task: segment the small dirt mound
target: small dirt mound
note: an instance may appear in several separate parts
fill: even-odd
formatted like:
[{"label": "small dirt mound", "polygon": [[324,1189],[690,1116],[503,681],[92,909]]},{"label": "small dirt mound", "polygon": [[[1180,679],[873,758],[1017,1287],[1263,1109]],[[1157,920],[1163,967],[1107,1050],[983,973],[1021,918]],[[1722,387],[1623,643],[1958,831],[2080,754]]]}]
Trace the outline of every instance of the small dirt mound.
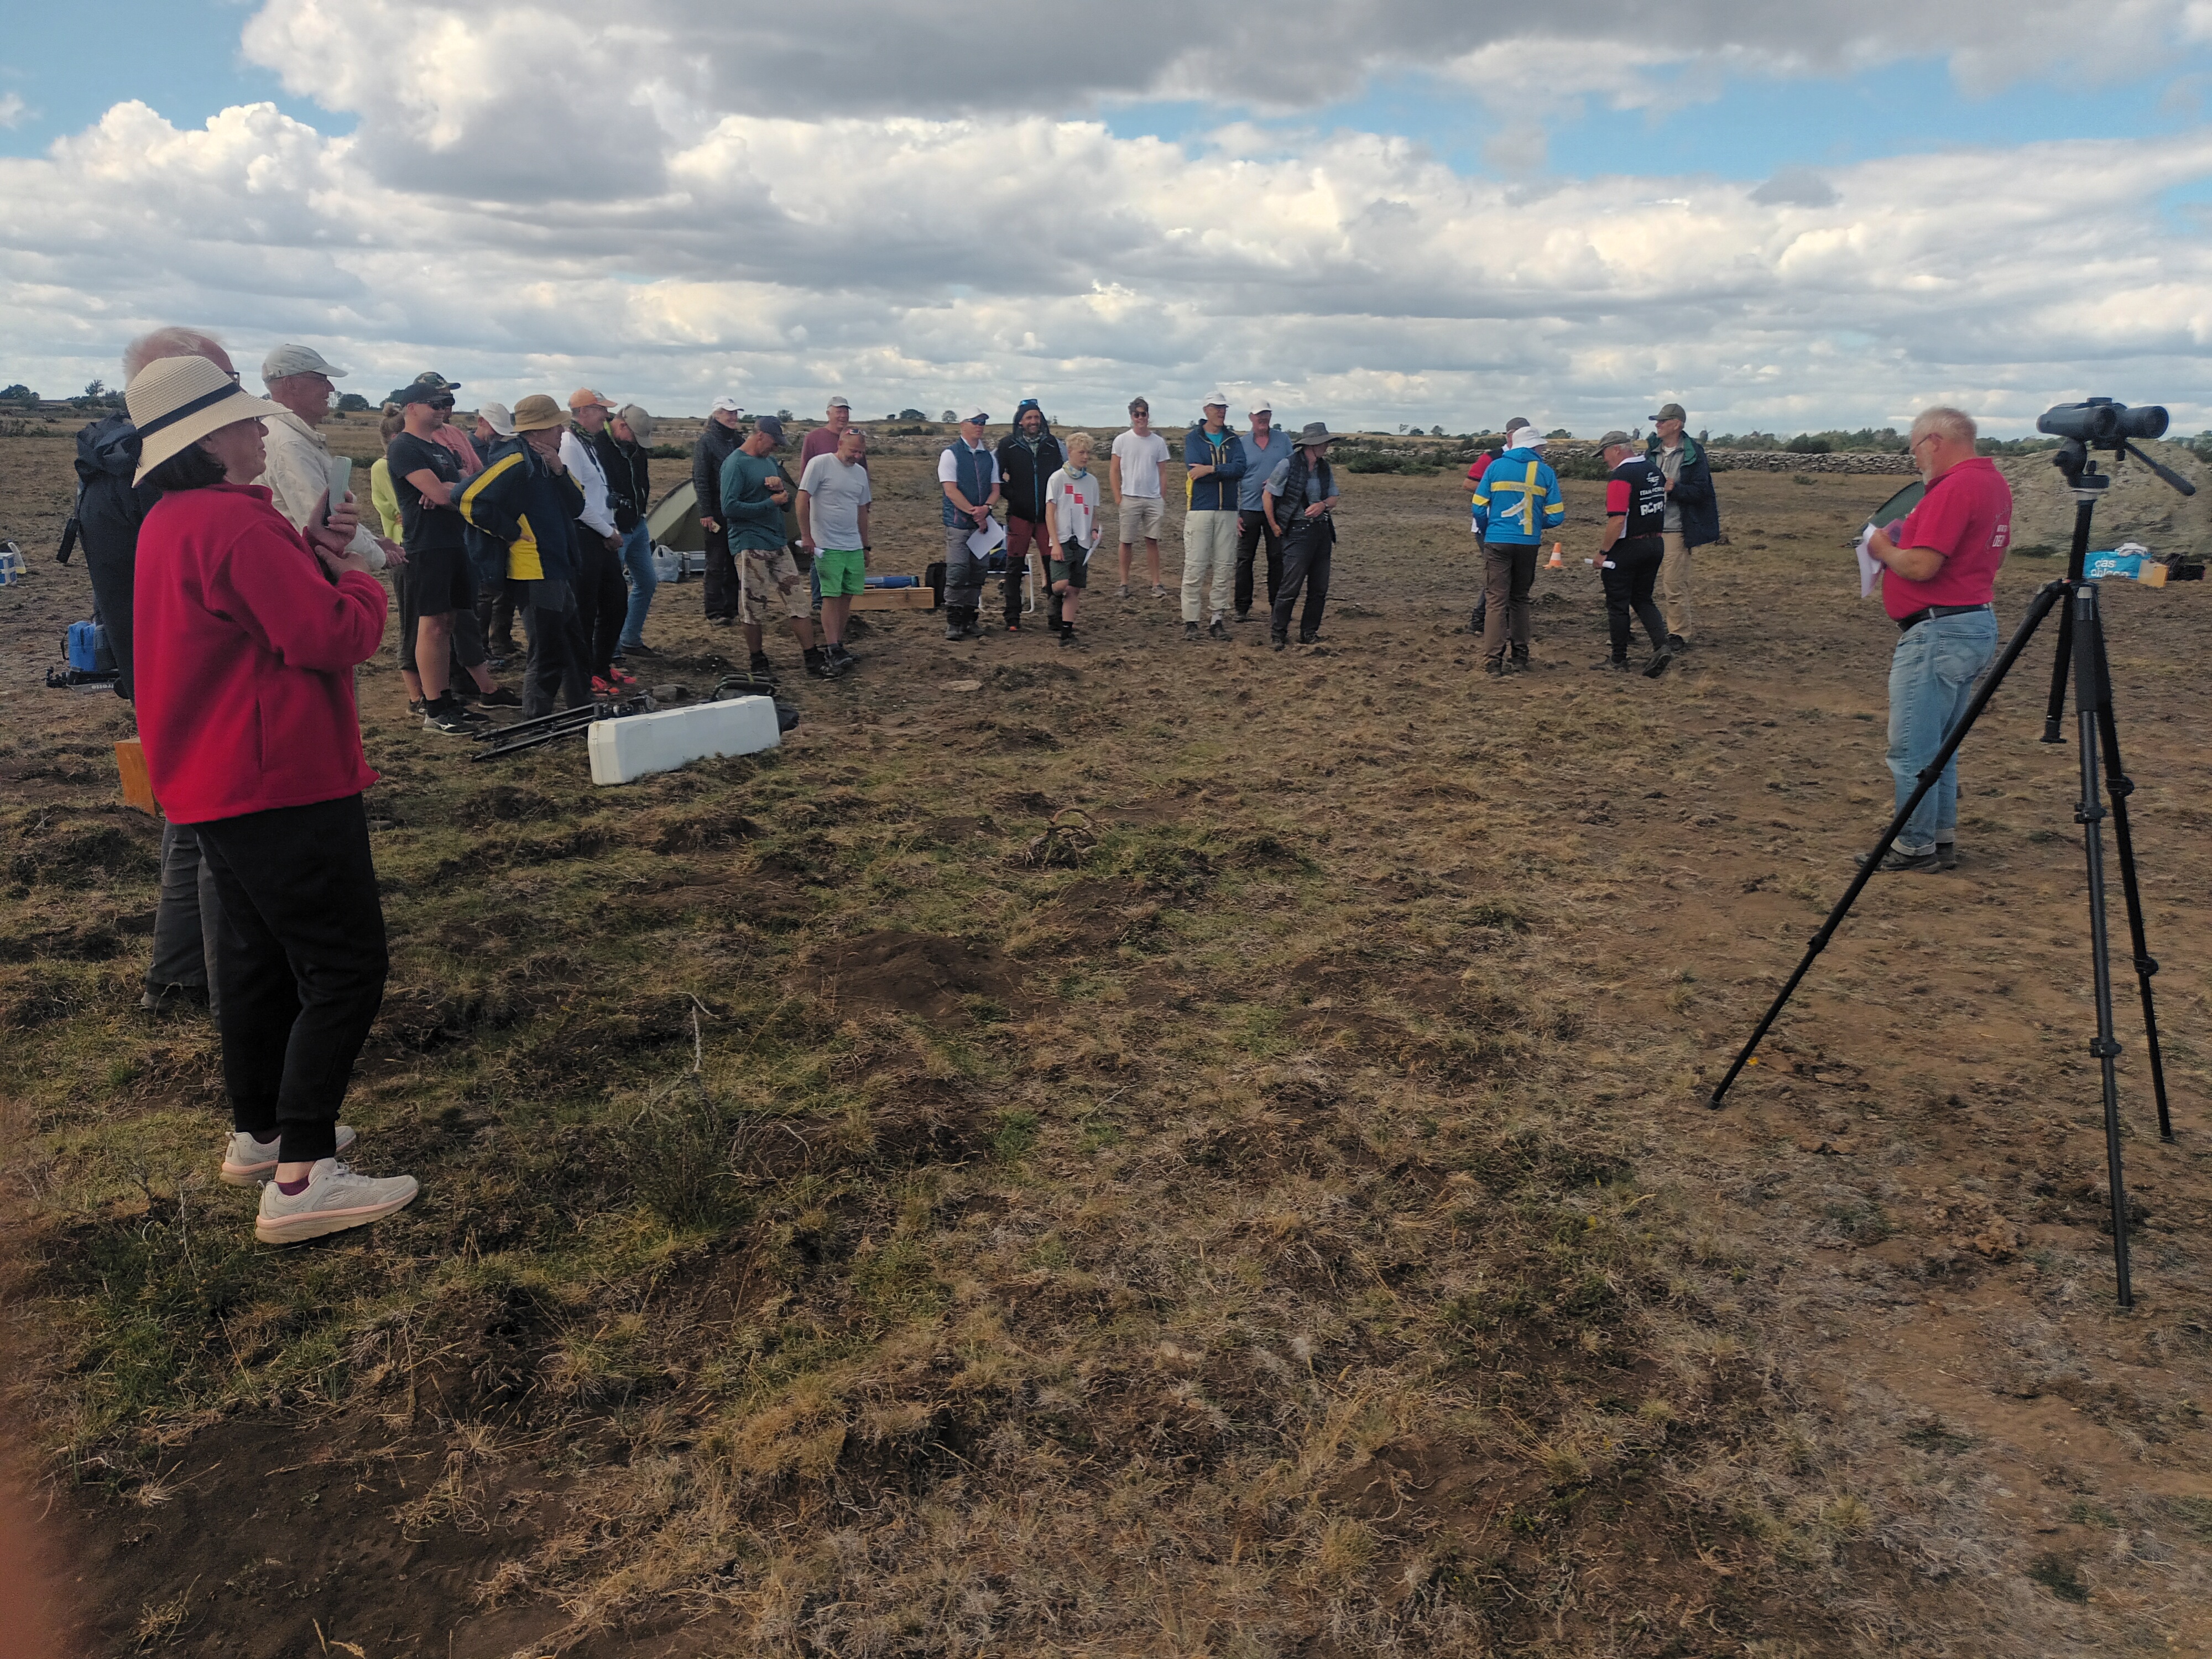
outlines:
[{"label": "small dirt mound", "polygon": [[975,1012],[970,998],[1009,1006],[1018,999],[1018,983],[1012,963],[997,949],[948,937],[887,930],[872,933],[832,947],[813,969],[818,994],[836,1006],[887,1008],[915,1014],[933,1021],[966,1019]]}]

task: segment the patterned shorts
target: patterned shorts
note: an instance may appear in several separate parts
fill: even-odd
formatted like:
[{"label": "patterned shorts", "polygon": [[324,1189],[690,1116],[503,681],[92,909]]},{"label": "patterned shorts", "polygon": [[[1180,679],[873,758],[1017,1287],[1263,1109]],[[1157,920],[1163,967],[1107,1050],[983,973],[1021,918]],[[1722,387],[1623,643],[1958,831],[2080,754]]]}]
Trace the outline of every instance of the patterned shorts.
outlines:
[{"label": "patterned shorts", "polygon": [[755,626],[776,611],[795,619],[811,616],[811,593],[787,547],[772,550],[746,549],[735,552],[740,575],[739,623]]}]

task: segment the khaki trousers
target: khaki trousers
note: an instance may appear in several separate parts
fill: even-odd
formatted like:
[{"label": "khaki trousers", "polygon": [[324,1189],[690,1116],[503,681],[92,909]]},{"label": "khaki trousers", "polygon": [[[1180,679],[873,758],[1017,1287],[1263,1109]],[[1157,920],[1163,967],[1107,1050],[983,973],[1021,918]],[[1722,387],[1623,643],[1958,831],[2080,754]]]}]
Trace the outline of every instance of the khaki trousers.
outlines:
[{"label": "khaki trousers", "polygon": [[1235,511],[1197,510],[1187,512],[1182,527],[1184,550],[1181,586],[1182,616],[1186,623],[1205,621],[1206,607],[1217,617],[1229,610],[1237,557],[1237,516]]},{"label": "khaki trousers", "polygon": [[1657,596],[1669,635],[1690,640],[1693,623],[1692,580],[1692,553],[1680,533],[1662,534],[1663,553],[1657,584]]}]

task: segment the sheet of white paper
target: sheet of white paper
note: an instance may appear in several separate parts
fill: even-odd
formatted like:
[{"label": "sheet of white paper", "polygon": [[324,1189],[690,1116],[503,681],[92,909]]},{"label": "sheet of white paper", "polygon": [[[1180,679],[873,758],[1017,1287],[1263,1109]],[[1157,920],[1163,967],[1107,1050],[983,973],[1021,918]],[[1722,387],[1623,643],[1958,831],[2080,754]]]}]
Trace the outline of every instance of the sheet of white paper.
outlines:
[{"label": "sheet of white paper", "polygon": [[967,538],[967,544],[972,555],[980,559],[1006,544],[1006,537],[1004,525],[993,519],[982,528],[971,532]]},{"label": "sheet of white paper", "polygon": [[1863,599],[1871,597],[1879,590],[1885,566],[1873,556],[1869,550],[1869,544],[1876,526],[1869,523],[1865,528],[1856,546],[1856,556],[1861,580],[1861,596]]}]

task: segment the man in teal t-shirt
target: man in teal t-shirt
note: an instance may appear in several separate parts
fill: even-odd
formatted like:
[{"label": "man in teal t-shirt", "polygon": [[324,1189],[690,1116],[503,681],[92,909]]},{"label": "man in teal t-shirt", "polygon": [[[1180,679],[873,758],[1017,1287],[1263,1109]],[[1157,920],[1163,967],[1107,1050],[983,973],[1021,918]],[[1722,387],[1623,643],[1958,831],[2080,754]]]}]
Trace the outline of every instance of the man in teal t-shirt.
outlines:
[{"label": "man in teal t-shirt", "polygon": [[788,549],[783,510],[792,494],[773,455],[785,440],[781,422],[773,416],[762,416],[742,443],[724,461],[720,477],[720,514],[738,577],[739,617],[750,652],[750,670],[756,675],[773,678],[773,664],[764,653],[762,619],[770,606],[781,605],[802,649],[806,672],[818,678],[835,678],[841,671],[816,644],[811,619],[811,595]]}]

